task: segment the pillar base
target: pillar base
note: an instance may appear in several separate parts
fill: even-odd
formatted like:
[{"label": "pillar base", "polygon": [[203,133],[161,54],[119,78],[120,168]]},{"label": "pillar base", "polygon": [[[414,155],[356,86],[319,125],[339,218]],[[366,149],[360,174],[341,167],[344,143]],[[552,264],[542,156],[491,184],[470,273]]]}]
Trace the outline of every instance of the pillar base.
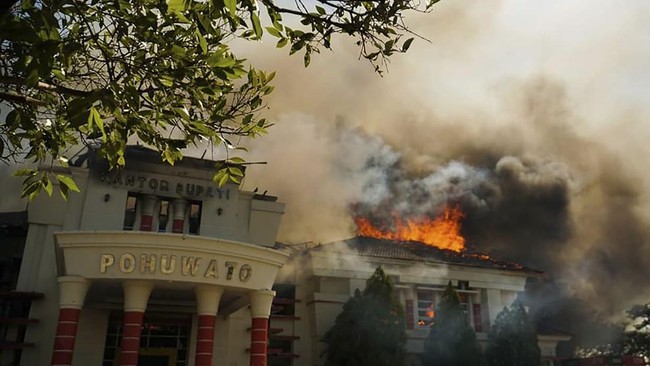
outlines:
[{"label": "pillar base", "polygon": [[268,318],[252,318],[251,336],[250,359],[250,366],[267,366],[267,354],[268,332]]},{"label": "pillar base", "polygon": [[70,366],[72,362],[78,322],[81,309],[69,308],[61,308],[59,311],[59,317],[57,326],[53,352],[51,362],[53,366]]},{"label": "pillar base", "polygon": [[119,361],[119,366],[137,366],[139,354],[140,346],[141,329],[144,316],[144,312],[134,311],[126,311],[124,314],[124,323],[122,333],[121,349]]},{"label": "pillar base", "polygon": [[199,315],[198,320],[197,338],[195,360],[195,366],[212,366],[215,327],[216,317],[215,315],[207,315]]}]

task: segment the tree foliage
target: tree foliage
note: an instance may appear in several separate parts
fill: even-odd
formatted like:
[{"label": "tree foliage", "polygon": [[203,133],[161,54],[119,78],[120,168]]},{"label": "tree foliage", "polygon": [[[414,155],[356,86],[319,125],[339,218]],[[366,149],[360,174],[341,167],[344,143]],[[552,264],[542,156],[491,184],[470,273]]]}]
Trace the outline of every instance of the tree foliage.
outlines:
[{"label": "tree foliage", "polygon": [[[242,137],[255,137],[265,133],[271,124],[259,114],[265,106],[264,99],[274,89],[271,84],[274,74],[255,69],[233,53],[229,45],[232,40],[260,41],[265,34],[277,40],[277,47],[287,47],[290,54],[302,51],[306,67],[312,56],[322,48],[331,49],[331,35],[346,34],[355,38],[362,56],[381,72],[391,54],[407,51],[413,39],[404,36],[411,33],[404,22],[406,12],[429,12],[437,1],[397,0],[362,1],[335,0],[297,1],[292,5],[273,0],[19,0],[0,16],[0,100],[7,114],[0,126],[0,161],[25,158],[41,164],[47,160],[65,164],[72,147],[95,144],[100,155],[108,161],[112,169],[125,166],[124,149],[127,141],[136,139],[160,152],[162,160],[170,164],[182,158],[184,147],[208,143],[225,147],[227,157],[215,179],[221,184],[230,181],[238,182],[243,174],[242,159],[235,154]],[[46,170],[26,174],[23,196],[32,196],[51,184]]]},{"label": "tree foliage", "polygon": [[347,301],[342,311],[337,317],[334,325],[326,333],[323,340],[327,345],[326,356],[326,366],[399,366],[404,364],[405,352],[404,347],[406,340],[403,309],[393,293],[393,285],[380,266],[367,281],[363,292],[357,290],[352,298]]},{"label": "tree foliage", "polygon": [[541,352],[538,343],[536,331],[533,324],[529,319],[525,309],[520,302],[516,301],[509,309],[505,307],[498,315],[488,335],[489,341],[485,354],[489,366],[539,366],[541,361]]},{"label": "tree foliage", "polygon": [[622,353],[626,355],[635,355],[650,358],[650,304],[643,305],[635,305],[626,312],[631,323],[627,328],[622,337]]},{"label": "tree foliage", "polygon": [[466,315],[461,307],[459,295],[449,282],[442,296],[442,300],[436,307],[435,317],[428,336],[425,341],[422,362],[423,366],[476,366],[482,364],[482,354],[475,334],[468,322]]}]

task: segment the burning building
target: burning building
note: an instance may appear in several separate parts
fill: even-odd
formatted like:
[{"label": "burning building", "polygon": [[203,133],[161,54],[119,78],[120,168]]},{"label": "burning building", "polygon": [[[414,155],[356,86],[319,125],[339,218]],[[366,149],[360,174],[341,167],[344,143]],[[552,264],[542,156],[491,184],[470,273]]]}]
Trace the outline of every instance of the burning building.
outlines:
[{"label": "burning building", "polygon": [[[3,364],[24,365],[234,365],[270,365],[321,366],[322,338],[356,288],[362,289],[368,277],[379,264],[392,277],[399,298],[406,311],[409,365],[416,365],[444,285],[451,281],[459,292],[468,321],[482,342],[497,314],[523,291],[527,277],[542,275],[539,271],[467,251],[459,229],[463,213],[457,205],[446,206],[439,216],[410,219],[395,214],[388,223],[356,215],[357,236],[348,240],[320,244],[284,245],[275,241],[284,206],[276,197],[245,191],[233,183],[220,188],[212,182],[213,162],[188,157],[172,168],[160,164],[156,153],[140,147],[128,147],[126,170],[109,174],[103,162],[90,153],[75,159],[66,173],[73,175],[83,191],[66,201],[56,198],[38,197],[25,212],[0,214],[0,228],[3,234],[2,278],[3,328],[0,358]],[[553,360],[556,343],[569,338],[563,334],[539,334],[539,342],[545,359]]]},{"label": "burning building", "polygon": [[[294,254],[279,274],[276,286],[290,287],[290,298],[276,300],[277,304],[291,302],[291,313],[287,315],[285,306],[277,306],[270,316],[270,330],[283,341],[274,343],[272,335],[270,349],[280,356],[295,358],[291,365],[322,365],[324,360],[320,358],[325,346],[321,341],[325,333],[334,323],[344,304],[358,289],[363,290],[367,279],[379,265],[392,279],[399,299],[406,311],[408,365],[419,365],[424,342],[435,315],[435,309],[449,280],[456,288],[468,321],[483,346],[487,344],[487,334],[498,313],[513,302],[524,289],[527,278],[543,276],[543,272],[517,264],[495,259],[483,254],[466,252],[460,230],[461,213],[459,207],[447,206],[439,218],[412,220],[395,219],[391,230],[374,226],[370,219],[356,216],[357,236],[348,240],[319,244],[306,244],[301,247],[289,247]],[[558,333],[537,334],[545,365],[553,365],[557,343],[569,340],[569,335]]]}]

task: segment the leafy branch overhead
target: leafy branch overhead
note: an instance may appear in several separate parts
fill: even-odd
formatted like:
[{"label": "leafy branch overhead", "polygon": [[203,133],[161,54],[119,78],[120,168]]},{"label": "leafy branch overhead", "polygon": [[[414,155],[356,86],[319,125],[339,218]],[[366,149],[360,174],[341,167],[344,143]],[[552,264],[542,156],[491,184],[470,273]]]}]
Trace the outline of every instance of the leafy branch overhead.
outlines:
[{"label": "leafy branch overhead", "polygon": [[[233,53],[228,44],[235,39],[257,41],[267,34],[278,39],[277,47],[288,47],[290,53],[303,52],[305,66],[309,65],[311,55],[323,48],[331,49],[331,35],[346,34],[355,38],[362,57],[370,61],[378,72],[383,71],[391,54],[407,51],[413,40],[404,21],[406,12],[430,12],[437,0],[425,4],[407,0],[363,1],[321,0],[290,3],[271,0],[97,0],[93,1],[71,0],[44,1],[19,0],[0,16],[0,52],[0,99],[6,116],[0,125],[0,161],[6,162],[26,159],[33,162],[66,161],[72,150],[84,145],[95,147],[112,169],[125,166],[124,150],[128,141],[138,141],[159,151],[163,161],[173,164],[182,157],[184,148],[208,143],[224,147],[227,158],[215,178],[220,184],[241,179],[243,160],[232,156],[243,138],[264,135],[271,124],[259,114],[266,107],[264,98],[272,92],[274,74],[255,69]],[[23,195],[33,197],[43,190],[51,194],[51,172],[46,169],[25,174]],[[75,188],[55,176],[64,195]]]}]

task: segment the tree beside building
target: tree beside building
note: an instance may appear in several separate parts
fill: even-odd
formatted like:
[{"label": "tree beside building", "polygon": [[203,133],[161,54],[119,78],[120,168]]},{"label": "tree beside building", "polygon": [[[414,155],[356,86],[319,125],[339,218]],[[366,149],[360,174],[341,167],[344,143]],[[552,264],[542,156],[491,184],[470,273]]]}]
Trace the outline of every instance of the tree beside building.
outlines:
[{"label": "tree beside building", "polygon": [[403,308],[394,294],[392,282],[380,266],[366,282],[366,287],[363,292],[356,290],[354,296],[346,302],[341,313],[337,316],[334,326],[327,331],[323,340],[328,345],[325,354],[327,366],[399,366],[404,364],[406,354],[404,348],[406,339]]},{"label": "tree beside building", "polygon": [[436,308],[435,317],[428,336],[424,344],[424,351],[421,363],[425,366],[476,366],[482,364],[482,353],[475,334],[468,321],[466,313],[462,309],[459,296],[450,281],[442,296],[442,300]]},{"label": "tree beside building", "polygon": [[488,335],[489,339],[488,346],[486,350],[486,358],[489,366],[539,366],[541,362],[541,353],[538,343],[537,334],[533,324],[529,319],[525,309],[520,302],[516,301],[510,308],[504,308],[498,315]]},{"label": "tree beside building", "polygon": [[[362,56],[381,72],[391,55],[408,51],[413,39],[404,18],[407,13],[432,11],[436,0],[426,2],[402,1],[354,1],[288,2],[269,0],[220,0],[114,1],[110,0],[35,2],[31,0],[2,1],[0,17],[0,101],[4,109],[0,119],[0,162],[27,161],[50,166],[52,160],[63,165],[84,145],[94,147],[111,168],[123,168],[127,162],[124,153],[128,141],[137,140],[160,153],[161,160],[172,165],[183,157],[185,148],[207,144],[223,148],[225,162],[218,165],[214,179],[222,185],[229,181],[238,183],[244,174],[243,161],[237,151],[242,140],[262,135],[273,124],[262,117],[274,74],[255,69],[229,47],[234,40],[260,42],[263,36],[292,53],[302,54],[307,67],[312,55],[322,49],[332,49],[332,36],[345,34],[354,38]],[[25,178],[23,195],[32,198],[43,190],[52,195],[54,178],[60,182],[61,195],[78,188],[69,178],[50,169],[30,169],[19,172]]]}]

